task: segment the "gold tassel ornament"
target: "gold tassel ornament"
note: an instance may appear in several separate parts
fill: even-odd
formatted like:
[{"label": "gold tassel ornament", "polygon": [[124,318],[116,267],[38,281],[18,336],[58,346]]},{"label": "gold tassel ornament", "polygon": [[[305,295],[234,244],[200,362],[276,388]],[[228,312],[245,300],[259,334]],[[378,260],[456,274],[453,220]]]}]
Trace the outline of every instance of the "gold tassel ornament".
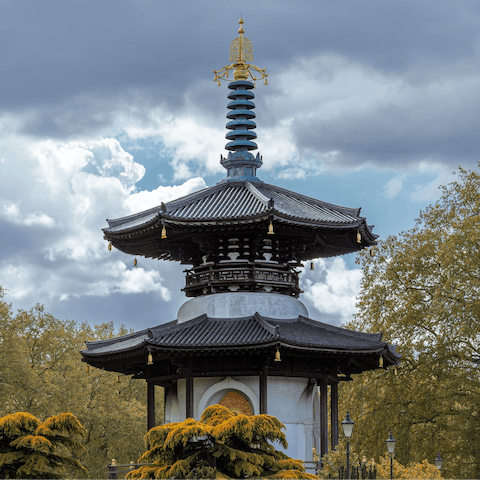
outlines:
[{"label": "gold tassel ornament", "polygon": [[134,259],[134,267],[137,267],[138,265],[137,259],[135,257]]},{"label": "gold tassel ornament", "polygon": [[275,362],[279,362],[281,361],[281,357],[278,347],[275,354],[275,358],[274,360]]},{"label": "gold tassel ornament", "polygon": [[380,356],[379,359],[379,367],[382,368],[383,368],[383,356]]},{"label": "gold tassel ornament", "polygon": [[360,244],[362,241],[362,237],[360,231],[357,231],[356,241]]},{"label": "gold tassel ornament", "polygon": [[274,235],[274,229],[272,221],[270,221],[267,234],[272,235]]},{"label": "gold tassel ornament", "polygon": [[167,238],[167,234],[165,225],[163,225],[162,228],[161,235],[161,239],[165,239]]},{"label": "gold tassel ornament", "polygon": [[153,365],[153,356],[151,352],[149,352],[147,358],[147,365]]},{"label": "gold tassel ornament", "polygon": [[111,251],[112,249],[112,242],[109,242],[108,245],[108,251]]}]

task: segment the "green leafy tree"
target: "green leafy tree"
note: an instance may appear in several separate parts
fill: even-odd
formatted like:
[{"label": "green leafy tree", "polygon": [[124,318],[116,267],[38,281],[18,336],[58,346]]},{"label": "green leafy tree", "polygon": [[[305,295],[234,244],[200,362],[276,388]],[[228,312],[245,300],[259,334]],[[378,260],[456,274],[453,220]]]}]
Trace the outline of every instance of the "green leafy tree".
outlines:
[{"label": "green leafy tree", "polygon": [[[358,478],[374,478],[383,479],[390,478],[390,457],[380,457],[378,463],[372,459],[367,461],[366,457],[361,458],[354,448],[350,450],[350,465],[359,472]],[[417,462],[412,463],[407,466],[402,465],[395,459],[393,459],[393,475],[395,479],[416,479],[420,480],[435,479],[442,479],[441,473],[434,464],[427,461]],[[322,458],[322,462],[323,468],[318,471],[318,476],[323,479],[340,478],[345,478],[346,458],[346,442],[343,438],[339,443],[335,450],[330,452]],[[362,469],[364,476],[361,476]]]},{"label": "green leafy tree", "polygon": [[[106,467],[114,457],[121,463],[127,463],[139,457],[143,450],[143,436],[147,427],[146,383],[91,367],[88,372],[85,363],[81,362],[79,351],[85,347],[85,341],[107,338],[129,332],[122,328],[116,331],[111,323],[94,326],[86,324],[80,325],[70,320],[60,320],[47,313],[40,304],[28,311],[21,310],[14,314],[10,304],[4,301],[4,291],[0,288],[0,400],[0,416],[26,410],[39,418],[46,418],[58,412],[69,412],[75,415],[87,431],[83,443],[88,451],[81,461],[93,478],[103,478],[106,474]],[[157,422],[163,422],[163,388],[158,396]]]},{"label": "green leafy tree", "polygon": [[272,444],[276,442],[286,449],[288,445],[283,431],[284,425],[275,417],[267,415],[235,415],[225,407],[218,405],[207,407],[199,421],[190,418],[180,423],[172,423],[152,428],[145,437],[146,444],[151,448],[139,459],[139,463],[150,463],[129,473],[126,477],[131,479],[150,478],[166,479],[174,478],[318,478],[312,475],[307,474],[301,461],[292,459],[282,452],[276,450]]},{"label": "green leafy tree", "polygon": [[374,256],[364,251],[359,257],[363,272],[357,315],[349,327],[372,332],[384,331],[384,340],[397,345],[403,356],[401,367],[369,372],[355,381],[342,384],[340,411],[350,410],[355,422],[354,442],[359,453],[378,460],[386,451],[385,440],[390,429],[397,441],[396,456],[403,465],[428,459],[433,460],[439,451],[444,461],[443,474],[451,478],[480,478],[480,388],[479,375],[480,341],[480,178],[479,172],[460,169],[458,180],[442,188],[441,199],[421,213],[414,228],[383,240],[374,249]]},{"label": "green leafy tree", "polygon": [[68,475],[81,473],[84,477],[88,473],[76,457],[84,453],[86,448],[79,441],[85,434],[85,429],[73,415],[68,413],[56,415],[42,422],[29,413],[20,412],[0,418],[0,478],[34,478],[38,479],[51,478],[64,478]]}]

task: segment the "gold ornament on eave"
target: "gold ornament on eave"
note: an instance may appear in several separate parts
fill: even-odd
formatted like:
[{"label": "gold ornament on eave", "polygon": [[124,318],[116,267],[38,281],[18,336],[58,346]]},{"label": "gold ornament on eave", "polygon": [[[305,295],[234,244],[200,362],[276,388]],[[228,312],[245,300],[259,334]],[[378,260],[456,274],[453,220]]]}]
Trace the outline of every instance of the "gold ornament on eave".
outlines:
[{"label": "gold ornament on eave", "polygon": [[280,352],[278,348],[279,347],[277,347],[275,355],[275,359],[274,360],[275,362],[279,362],[281,361],[281,357]]},{"label": "gold ornament on eave", "polygon": [[273,223],[274,222],[270,221],[268,228],[267,234],[272,235],[274,235],[274,230]]},{"label": "gold ornament on eave", "polygon": [[[215,75],[214,79],[220,87],[221,80],[233,81],[229,79],[229,71],[233,69],[233,80],[253,80],[253,82],[264,79],[264,84],[268,85],[266,69],[261,69],[250,63],[246,62],[253,62],[253,45],[249,38],[244,37],[243,21],[242,17],[239,21],[240,27],[238,30],[239,36],[232,41],[230,46],[229,57],[231,64],[224,67],[218,71],[212,71]],[[252,71],[260,75],[258,78],[252,72]]]}]

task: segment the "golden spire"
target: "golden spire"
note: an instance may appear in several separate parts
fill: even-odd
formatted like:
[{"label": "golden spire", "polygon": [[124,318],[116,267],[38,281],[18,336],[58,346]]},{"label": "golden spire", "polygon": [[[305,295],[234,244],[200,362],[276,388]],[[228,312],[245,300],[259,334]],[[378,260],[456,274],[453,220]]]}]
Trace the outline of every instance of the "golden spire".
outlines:
[{"label": "golden spire", "polygon": [[[240,27],[238,30],[239,36],[233,40],[230,46],[229,59],[232,63],[224,67],[218,71],[212,71],[215,75],[214,79],[220,87],[221,80],[227,80],[229,71],[233,70],[234,81],[241,80],[253,80],[253,81],[265,79],[264,84],[268,85],[266,69],[260,69],[256,66],[247,62],[253,62],[253,47],[252,43],[248,38],[244,37],[243,21],[242,17],[239,21]],[[256,78],[253,74],[252,69],[262,76]]]}]

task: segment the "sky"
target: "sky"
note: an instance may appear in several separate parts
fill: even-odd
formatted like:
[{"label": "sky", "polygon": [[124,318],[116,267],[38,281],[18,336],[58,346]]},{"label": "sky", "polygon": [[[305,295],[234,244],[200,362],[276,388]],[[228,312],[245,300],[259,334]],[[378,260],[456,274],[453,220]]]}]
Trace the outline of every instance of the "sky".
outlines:
[{"label": "sky", "polygon": [[[268,71],[269,86],[257,85],[255,93],[258,150],[265,162],[257,174],[261,180],[340,206],[359,207],[382,240],[412,227],[420,211],[439,198],[439,186],[454,181],[457,168],[478,169],[480,141],[480,3],[476,0],[404,0],[395,2],[382,0],[261,0],[179,0],[174,2],[159,0],[0,0],[0,282],[13,309],[29,309],[39,302],[55,317],[93,324],[108,322],[138,330],[173,320],[185,299],[183,265],[140,258],[135,269],[132,257],[108,249],[101,230],[112,219],[138,212],[222,181],[227,174],[218,161],[225,150],[227,86],[216,87],[212,71],[228,64],[229,44],[237,35],[239,17],[243,15],[245,35],[254,45],[254,64]],[[328,260],[315,260],[315,269],[301,273],[303,300],[312,318],[338,325],[353,318],[362,273],[353,254]]]}]

